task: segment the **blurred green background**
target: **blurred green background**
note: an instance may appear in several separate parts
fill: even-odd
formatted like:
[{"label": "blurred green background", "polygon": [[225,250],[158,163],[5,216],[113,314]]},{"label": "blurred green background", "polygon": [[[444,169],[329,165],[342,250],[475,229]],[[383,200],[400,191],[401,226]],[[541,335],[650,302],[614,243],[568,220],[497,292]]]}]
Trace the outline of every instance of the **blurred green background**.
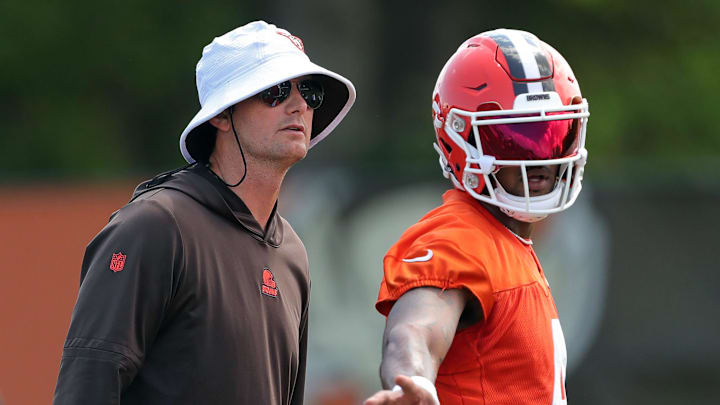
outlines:
[{"label": "blurred green background", "polygon": [[[590,191],[581,196],[591,202],[607,234],[601,315],[583,356],[567,380],[570,400],[581,404],[720,403],[720,285],[716,230],[720,225],[720,132],[715,113],[720,86],[720,1],[708,0],[674,2],[602,0],[496,1],[246,1],[98,2],[18,1],[0,2],[0,186],[82,183],[98,184],[139,179],[185,164],[176,145],[180,133],[199,108],[193,72],[203,46],[219,35],[256,18],[271,22],[302,38],[310,59],[351,79],[357,88],[358,100],[345,121],[292,171],[288,180],[294,191],[287,196],[295,206],[317,201],[307,195],[320,180],[335,204],[333,232],[345,232],[356,207],[376,196],[416,184],[443,184],[434,150],[430,106],[431,92],[440,69],[462,41],[479,32],[501,27],[529,30],[559,50],[571,64],[590,107],[587,146],[590,154],[585,179]],[[319,265],[310,270],[324,275],[323,256],[309,242],[318,228],[301,208],[291,207],[285,210]],[[337,302],[327,301],[322,281],[313,281],[316,310],[331,313]],[[376,387],[366,377],[344,372],[363,395]],[[329,261],[339,281],[352,283],[351,266]],[[380,279],[380,266],[361,270],[371,275],[372,286]],[[367,329],[380,336],[383,319],[379,318]],[[322,372],[312,372],[309,384],[321,385]],[[315,349],[316,364],[325,364],[327,353]],[[580,230],[590,237],[600,231],[591,227]],[[362,304],[372,313],[372,297]],[[582,271],[582,259],[570,265]],[[332,326],[319,325],[316,330],[333,330]],[[80,268],[66,270],[75,277]],[[375,368],[380,358],[369,359]]]},{"label": "blurred green background", "polygon": [[495,27],[521,28],[532,32],[562,52],[574,69],[593,114],[588,140],[593,166],[587,175],[590,179],[627,166],[658,178],[673,176],[677,171],[706,180],[718,180],[720,137],[714,117],[720,85],[716,69],[720,66],[720,2],[709,0],[673,2],[602,0],[507,1],[503,2],[468,1],[258,2],[129,1],[100,3],[81,1],[70,3],[42,0],[30,3],[4,1],[0,6],[0,133],[0,149],[6,153],[0,164],[2,180],[37,178],[103,178],[150,173],[183,163],[172,143],[198,108],[193,71],[203,47],[213,38],[249,20],[263,18],[302,36],[310,57],[352,78],[358,90],[358,101],[339,135],[315,150],[311,165],[338,164],[355,167],[389,165],[411,172],[435,170],[426,163],[431,159],[430,95],[440,68],[464,38]]}]

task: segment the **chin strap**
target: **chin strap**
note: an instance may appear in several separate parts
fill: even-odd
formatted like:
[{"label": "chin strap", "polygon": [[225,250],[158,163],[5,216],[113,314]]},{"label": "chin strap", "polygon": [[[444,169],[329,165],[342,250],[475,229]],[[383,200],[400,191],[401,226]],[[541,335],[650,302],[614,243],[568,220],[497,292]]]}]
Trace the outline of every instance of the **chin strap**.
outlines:
[{"label": "chin strap", "polygon": [[236,130],[234,126],[233,113],[233,105],[229,109],[230,120],[234,136],[242,158],[244,167],[243,174],[242,178],[236,183],[231,185],[227,183],[217,174],[207,165],[206,165],[216,178],[229,188],[233,188],[239,186],[243,182],[246,177],[247,171],[247,165],[243,150],[238,137]]},{"label": "chin strap", "polygon": [[[550,209],[557,206],[562,196],[563,188],[560,181],[558,184],[550,193],[543,195],[528,198],[531,209]],[[500,210],[507,215],[522,222],[533,223],[545,218],[550,214],[542,214],[532,213],[500,207]],[[505,204],[516,206],[526,204],[526,198],[513,195],[504,190],[499,181],[496,181],[495,194],[498,201]]]}]

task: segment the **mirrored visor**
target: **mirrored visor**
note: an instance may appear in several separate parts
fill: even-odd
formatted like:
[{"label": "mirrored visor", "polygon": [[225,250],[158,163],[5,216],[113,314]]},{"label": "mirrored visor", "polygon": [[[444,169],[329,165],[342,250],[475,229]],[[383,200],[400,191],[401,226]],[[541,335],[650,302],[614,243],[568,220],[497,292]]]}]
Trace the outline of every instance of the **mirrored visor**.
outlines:
[{"label": "mirrored visor", "polygon": [[[558,119],[556,120],[527,122],[523,123],[483,125],[477,125],[480,144],[483,154],[492,156],[499,160],[539,160],[563,158],[570,156],[577,152],[580,124],[578,119]],[[521,117],[527,117],[532,115],[515,115],[511,116],[501,116],[487,117],[484,119],[491,119]],[[573,113],[564,111],[560,112],[547,113],[547,115],[559,115]]]}]

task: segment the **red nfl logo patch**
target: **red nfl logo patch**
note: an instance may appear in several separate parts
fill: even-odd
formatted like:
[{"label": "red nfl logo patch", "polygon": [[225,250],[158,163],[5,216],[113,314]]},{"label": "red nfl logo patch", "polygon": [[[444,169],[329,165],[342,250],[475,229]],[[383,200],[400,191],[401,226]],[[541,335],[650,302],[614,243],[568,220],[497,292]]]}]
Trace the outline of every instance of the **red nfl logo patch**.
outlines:
[{"label": "red nfl logo patch", "polygon": [[125,255],[120,252],[118,253],[114,253],[112,257],[110,265],[110,269],[114,272],[118,272],[123,270],[125,263],[126,259],[126,255]]}]

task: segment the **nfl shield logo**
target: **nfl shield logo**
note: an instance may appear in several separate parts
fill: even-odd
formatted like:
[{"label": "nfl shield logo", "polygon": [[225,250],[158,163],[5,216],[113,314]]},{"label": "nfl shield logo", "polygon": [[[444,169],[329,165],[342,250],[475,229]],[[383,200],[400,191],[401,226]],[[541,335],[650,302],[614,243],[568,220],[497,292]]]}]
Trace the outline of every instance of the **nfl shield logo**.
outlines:
[{"label": "nfl shield logo", "polygon": [[114,272],[118,272],[123,270],[126,259],[126,255],[125,255],[120,252],[118,253],[114,253],[112,257],[110,265],[110,269]]},{"label": "nfl shield logo", "polygon": [[281,30],[277,30],[277,33],[289,39],[297,48],[303,52],[305,52],[304,47],[302,40],[298,37],[289,33],[288,31],[280,29]]}]

